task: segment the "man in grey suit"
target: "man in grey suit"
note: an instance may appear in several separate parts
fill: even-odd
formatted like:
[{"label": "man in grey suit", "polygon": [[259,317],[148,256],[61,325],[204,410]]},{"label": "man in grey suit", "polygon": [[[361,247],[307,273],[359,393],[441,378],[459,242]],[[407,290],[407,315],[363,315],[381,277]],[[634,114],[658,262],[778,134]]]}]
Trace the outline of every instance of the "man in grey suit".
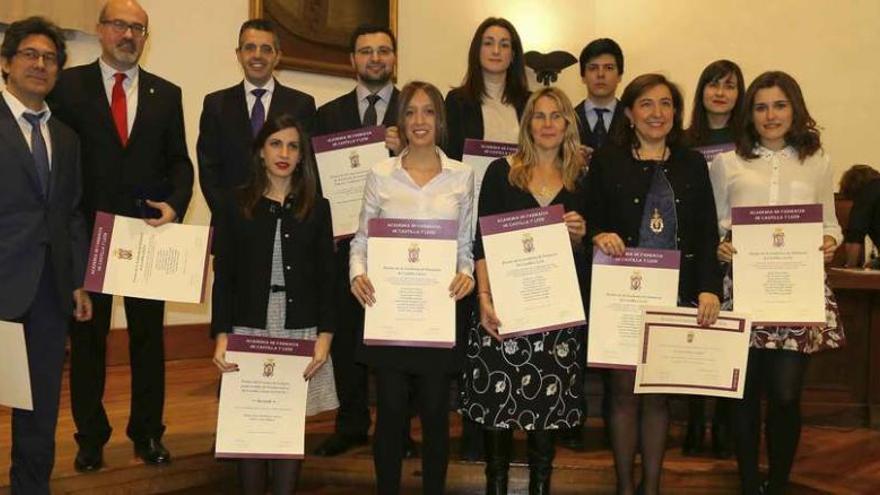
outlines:
[{"label": "man in grey suit", "polygon": [[33,411],[14,409],[12,421],[12,465],[10,473],[12,494],[47,495],[54,458],[54,442],[66,338],[71,312],[78,321],[91,318],[91,301],[82,287],[86,261],[87,241],[84,221],[79,209],[81,183],[79,141],[72,131],[54,118],[44,100],[54,85],[66,58],[65,43],[58,28],[43,18],[33,17],[10,24],[0,47],[0,66],[6,86],[0,100],[0,261],[0,319],[20,322],[24,325],[33,400]]}]

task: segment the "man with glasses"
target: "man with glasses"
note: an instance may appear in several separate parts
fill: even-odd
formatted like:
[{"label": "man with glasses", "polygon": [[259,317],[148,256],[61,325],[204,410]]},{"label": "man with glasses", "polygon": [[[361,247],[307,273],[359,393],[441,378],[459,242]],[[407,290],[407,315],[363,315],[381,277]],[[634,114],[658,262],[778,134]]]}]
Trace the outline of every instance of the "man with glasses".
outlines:
[{"label": "man with glasses", "polygon": [[[141,219],[155,227],[183,219],[192,194],[193,172],[185,141],[181,91],[179,87],[142,69],[138,65],[148,34],[148,15],[135,0],[109,0],[101,11],[96,31],[103,51],[98,61],[65,70],[50,100],[58,117],[74,129],[80,137],[83,175],[83,209],[90,232],[97,210]],[[164,301],[124,297],[124,304],[129,333],[129,348],[131,371],[131,405],[126,434],[134,443],[135,455],[150,465],[170,463],[170,454],[162,444],[165,383],[163,331]],[[70,332],[71,352],[70,381],[72,410],[77,429],[75,437],[80,447],[73,466],[81,473],[101,468],[103,447],[110,437],[111,429],[102,401],[105,381],[106,340],[111,322],[112,295],[93,294],[94,318],[90,323],[74,325]]]},{"label": "man with glasses", "polygon": [[282,56],[279,39],[271,22],[260,19],[252,19],[243,23],[240,29],[236,54],[244,73],[244,80],[236,85],[207,95],[204,100],[197,148],[200,187],[211,210],[216,211],[217,203],[225,196],[229,196],[234,188],[244,183],[248,176],[251,160],[251,147],[253,139],[265,121],[283,114],[288,114],[304,124],[307,131],[312,128],[315,111],[315,101],[312,96],[280,84],[272,75]]},{"label": "man with glasses", "polygon": [[55,118],[43,100],[53,87],[66,58],[65,42],[59,28],[41,17],[33,17],[10,24],[6,31],[0,50],[0,66],[6,87],[0,96],[0,186],[0,278],[0,320],[23,323],[29,371],[32,396],[33,410],[12,409],[12,448],[10,478],[12,494],[49,495],[49,482],[54,462],[54,442],[67,334],[72,307],[75,319],[86,320],[91,316],[91,305],[88,295],[81,287],[84,277],[88,239],[79,206],[81,186],[78,140],[74,132]]}]

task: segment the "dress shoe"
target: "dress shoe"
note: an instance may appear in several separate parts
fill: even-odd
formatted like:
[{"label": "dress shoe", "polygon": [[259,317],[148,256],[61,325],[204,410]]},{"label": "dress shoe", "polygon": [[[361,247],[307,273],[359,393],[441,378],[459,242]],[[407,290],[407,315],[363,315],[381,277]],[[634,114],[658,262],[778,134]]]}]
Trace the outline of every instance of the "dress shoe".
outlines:
[{"label": "dress shoe", "polygon": [[135,456],[143,460],[145,464],[153,465],[157,465],[170,463],[171,457],[169,452],[164,446],[159,439],[150,438],[143,441],[135,442],[134,450]]},{"label": "dress shoe", "polygon": [[368,438],[366,434],[362,435],[346,435],[334,433],[315,449],[314,455],[325,457],[333,457],[344,453],[353,448],[363,446],[368,444]]},{"label": "dress shoe", "polygon": [[80,447],[74,461],[74,467],[77,472],[84,473],[97,471],[102,467],[103,463],[102,447],[92,448]]},{"label": "dress shoe", "polygon": [[418,457],[418,452],[416,444],[414,440],[410,436],[406,436],[404,443],[403,457],[406,459],[410,459]]},{"label": "dress shoe", "polygon": [[584,429],[582,425],[579,425],[571,428],[560,430],[558,437],[559,443],[562,446],[575,451],[582,452],[586,450],[584,438]]}]

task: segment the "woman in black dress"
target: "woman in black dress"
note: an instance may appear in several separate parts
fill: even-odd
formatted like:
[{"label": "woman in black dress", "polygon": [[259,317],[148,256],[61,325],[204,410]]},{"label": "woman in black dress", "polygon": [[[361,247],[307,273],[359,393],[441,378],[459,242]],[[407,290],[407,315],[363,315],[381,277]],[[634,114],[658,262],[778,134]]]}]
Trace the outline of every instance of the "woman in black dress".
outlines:
[{"label": "woman in black dress", "polygon": [[[627,118],[619,120],[612,132],[612,143],[603,147],[594,154],[588,175],[587,215],[588,235],[594,246],[609,255],[621,256],[628,247],[675,249],[681,251],[678,299],[679,306],[697,306],[699,323],[708,325],[714,323],[720,307],[721,277],[715,254],[718,241],[713,195],[705,160],[699,153],[681,145],[683,100],[677,87],[660,74],[645,74],[634,79],[624,90],[620,102]],[[640,493],[658,494],[667,434],[669,410],[667,396],[660,394],[633,395],[635,372],[627,370],[610,370],[611,400],[609,427],[619,495],[634,494],[633,469],[637,447],[641,446],[642,476]]]},{"label": "woman in black dress", "polygon": [[[859,267],[863,265],[868,268],[875,269],[880,269],[880,259],[877,255],[877,251],[880,247],[880,172],[866,164],[856,164],[849,168],[842,176],[840,182],[840,195],[853,201],[844,238],[846,258],[845,263],[846,267]],[[865,243],[865,236],[869,236],[875,248],[872,253],[865,253],[864,261],[861,256]]]},{"label": "woman in black dress", "polygon": [[[530,473],[529,494],[548,494],[555,450],[553,431],[579,425],[584,412],[582,405],[582,380],[583,364],[580,359],[585,342],[585,327],[575,327],[502,340],[496,332],[504,316],[495,314],[481,234],[478,228],[474,251],[481,325],[471,329],[468,341],[462,412],[464,417],[483,426],[486,457],[487,494],[506,494],[513,429],[527,430]],[[586,228],[583,216],[585,206],[584,161],[580,152],[575,113],[568,98],[559,89],[550,87],[534,92],[527,102],[519,135],[519,149],[514,155],[496,160],[487,169],[480,194],[479,217],[557,204],[563,204],[582,295],[586,301],[586,258],[583,242]]]}]

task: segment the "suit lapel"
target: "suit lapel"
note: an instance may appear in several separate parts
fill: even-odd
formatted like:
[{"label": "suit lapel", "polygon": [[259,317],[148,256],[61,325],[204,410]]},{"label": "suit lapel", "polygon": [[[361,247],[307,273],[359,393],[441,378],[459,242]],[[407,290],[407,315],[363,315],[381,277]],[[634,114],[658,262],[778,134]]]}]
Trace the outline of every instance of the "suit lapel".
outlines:
[{"label": "suit lapel", "polygon": [[[229,104],[224,112],[229,121],[235,128],[234,132],[243,145],[245,150],[250,150],[253,137],[243,83],[241,83],[230,89],[229,98]],[[276,104],[277,91],[273,97],[270,106],[270,113],[273,108],[277,108],[281,104]]]},{"label": "suit lapel", "polygon": [[22,133],[21,129],[4,99],[0,97],[0,140],[4,140],[8,142],[12,151],[20,158],[14,161],[24,168],[27,175],[30,179],[31,183],[38,195],[42,196],[42,189],[32,154]]},{"label": "suit lapel", "polygon": [[51,163],[49,181],[49,198],[51,199],[57,189],[56,186],[60,172],[60,168],[62,161],[62,148],[65,148],[67,144],[63,140],[59,131],[59,125],[56,119],[50,118],[48,122],[48,127],[52,146],[51,157]]},{"label": "suit lapel", "polygon": [[89,70],[84,73],[84,87],[88,89],[96,117],[116,139],[120,146],[121,145],[111,112],[110,105],[107,98],[105,86],[103,80],[99,64],[96,60],[92,65]]},{"label": "suit lapel", "polygon": [[362,123],[358,106],[358,99],[356,90],[353,90],[347,94],[341,109],[344,113],[340,117],[342,122],[346,124],[345,128],[356,129],[361,127]]},{"label": "suit lapel", "polygon": [[139,67],[138,80],[138,99],[135,118],[129,133],[128,143],[127,146],[131,146],[141,132],[142,133],[141,129],[145,126],[144,122],[149,121],[149,116],[155,104],[154,100],[158,94],[154,84],[153,76]]},{"label": "suit lapel", "polygon": [[282,109],[289,108],[289,107],[286,103],[287,92],[285,91],[287,88],[280,84],[276,79],[274,82],[275,84],[270,104],[267,113],[267,121],[276,117],[281,113]]}]

